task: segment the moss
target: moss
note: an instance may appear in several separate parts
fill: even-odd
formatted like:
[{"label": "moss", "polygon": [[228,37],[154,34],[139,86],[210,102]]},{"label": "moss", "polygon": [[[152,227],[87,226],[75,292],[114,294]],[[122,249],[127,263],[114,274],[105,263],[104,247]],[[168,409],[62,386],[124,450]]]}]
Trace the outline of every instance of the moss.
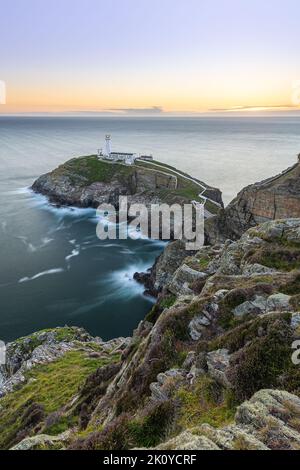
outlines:
[{"label": "moss", "polygon": [[37,366],[26,373],[27,383],[21,388],[11,393],[0,400],[0,448],[4,449],[9,447],[16,442],[17,434],[24,429],[24,423],[22,423],[22,416],[24,412],[33,402],[42,406],[46,416],[59,409],[69,402],[74,396],[89,374],[96,370],[101,365],[103,365],[114,359],[110,358],[100,360],[88,357],[83,351],[70,351],[54,362],[44,365]]},{"label": "moss", "polygon": [[78,423],[78,418],[79,417],[75,416],[70,415],[72,416],[61,416],[55,423],[50,426],[45,426],[44,430],[43,428],[43,433],[47,434],[48,435],[58,435],[77,425]]},{"label": "moss", "polygon": [[207,256],[208,257],[202,257],[198,260],[199,266],[199,268],[202,270],[206,270],[208,266],[210,263],[211,259]]},{"label": "moss", "polygon": [[163,299],[159,304],[162,309],[169,308],[174,305],[174,304],[176,300],[176,296],[172,294],[170,294],[163,298]]},{"label": "moss", "polygon": [[179,415],[178,424],[180,428],[185,429],[201,425],[199,424],[207,423],[213,426],[218,427],[228,424],[233,421],[235,410],[231,402],[227,400],[227,392],[211,378],[207,376],[203,376],[196,382],[195,386],[189,389],[183,387],[176,393],[176,397],[179,401]]}]

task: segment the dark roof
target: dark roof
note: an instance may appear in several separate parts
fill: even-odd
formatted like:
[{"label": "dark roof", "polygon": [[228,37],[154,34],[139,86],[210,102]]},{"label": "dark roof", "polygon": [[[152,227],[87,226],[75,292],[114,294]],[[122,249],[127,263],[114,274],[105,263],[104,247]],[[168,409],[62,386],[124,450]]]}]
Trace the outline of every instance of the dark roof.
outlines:
[{"label": "dark roof", "polygon": [[120,152],[111,152],[111,155],[122,155],[126,156],[126,155],[130,156],[128,155],[133,156],[134,154],[135,153]]}]

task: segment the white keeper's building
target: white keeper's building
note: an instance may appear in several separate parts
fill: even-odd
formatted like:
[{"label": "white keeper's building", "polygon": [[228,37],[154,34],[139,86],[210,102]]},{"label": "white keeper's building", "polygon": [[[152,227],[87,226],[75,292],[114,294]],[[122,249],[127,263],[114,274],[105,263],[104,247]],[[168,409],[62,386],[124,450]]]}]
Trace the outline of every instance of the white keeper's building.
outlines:
[{"label": "white keeper's building", "polygon": [[133,153],[121,152],[112,152],[111,149],[111,135],[106,135],[105,140],[105,150],[103,153],[102,149],[98,151],[98,156],[99,158],[113,162],[122,162],[128,165],[132,165],[135,161],[136,158],[138,158],[137,154]]}]

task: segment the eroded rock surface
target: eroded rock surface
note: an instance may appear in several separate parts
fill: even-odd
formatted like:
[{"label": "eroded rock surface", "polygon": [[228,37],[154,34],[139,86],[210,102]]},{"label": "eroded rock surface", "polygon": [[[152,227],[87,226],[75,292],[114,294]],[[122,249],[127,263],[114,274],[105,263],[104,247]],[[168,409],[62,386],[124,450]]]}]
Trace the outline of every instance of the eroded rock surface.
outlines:
[{"label": "eroded rock surface", "polygon": [[243,189],[231,203],[216,217],[208,221],[206,230],[207,236],[207,240],[211,243],[223,241],[227,239],[238,239],[245,231],[254,226],[270,220],[300,217],[300,162],[284,171],[279,175],[249,186]]}]

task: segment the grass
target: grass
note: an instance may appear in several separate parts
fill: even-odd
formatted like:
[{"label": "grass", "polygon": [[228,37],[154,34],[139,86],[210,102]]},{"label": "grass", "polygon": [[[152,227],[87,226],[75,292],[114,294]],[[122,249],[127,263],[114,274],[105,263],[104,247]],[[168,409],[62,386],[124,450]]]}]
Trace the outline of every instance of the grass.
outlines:
[{"label": "grass", "polygon": [[110,183],[117,174],[119,179],[125,178],[134,173],[133,167],[128,166],[116,163],[112,164],[108,162],[101,161],[96,155],[87,156],[73,159],[58,167],[53,173],[57,176],[63,175],[68,171],[70,179],[79,184],[82,179],[82,185],[92,184],[92,183],[100,181],[106,183]]},{"label": "grass", "polygon": [[[37,366],[26,373],[27,383],[21,388],[11,393],[0,400],[0,448],[4,449],[10,447],[15,441],[18,432],[23,430],[24,424],[22,418],[27,409],[33,404],[40,404],[46,416],[60,409],[72,399],[88,376],[100,367],[105,365],[110,362],[118,360],[117,356],[109,357],[106,359],[97,359],[88,357],[83,351],[72,351],[66,353],[63,357],[49,364]],[[66,428],[63,422],[60,427],[51,431],[53,432],[60,432]]]},{"label": "grass", "polygon": [[216,427],[220,427],[233,422],[235,412],[235,408],[229,400],[227,400],[227,392],[214,382],[214,380],[207,376],[204,376],[199,379],[194,387],[190,390],[183,387],[175,394],[180,403],[180,416],[177,424],[183,429],[191,428],[206,423]]}]

